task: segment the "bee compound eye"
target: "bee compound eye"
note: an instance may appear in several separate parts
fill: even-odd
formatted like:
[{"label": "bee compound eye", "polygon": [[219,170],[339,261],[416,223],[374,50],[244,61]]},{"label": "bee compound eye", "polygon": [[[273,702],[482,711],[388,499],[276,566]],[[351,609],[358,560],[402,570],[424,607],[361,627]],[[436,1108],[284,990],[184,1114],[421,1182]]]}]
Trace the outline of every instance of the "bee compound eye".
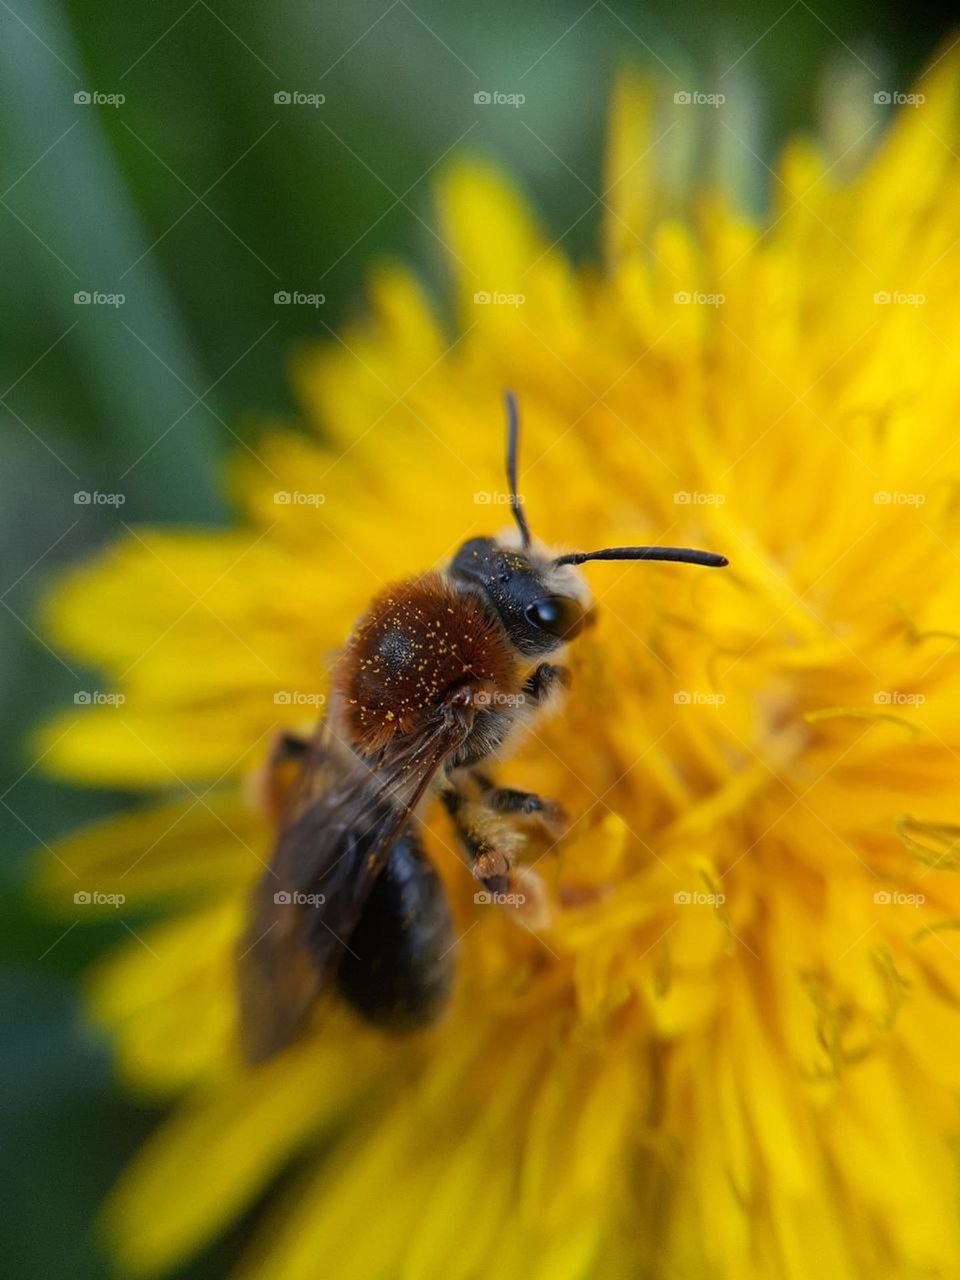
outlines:
[{"label": "bee compound eye", "polygon": [[557,638],[570,639],[580,632],[584,624],[584,612],[579,602],[567,597],[557,596],[541,597],[526,607],[525,614],[527,621],[539,629]]}]

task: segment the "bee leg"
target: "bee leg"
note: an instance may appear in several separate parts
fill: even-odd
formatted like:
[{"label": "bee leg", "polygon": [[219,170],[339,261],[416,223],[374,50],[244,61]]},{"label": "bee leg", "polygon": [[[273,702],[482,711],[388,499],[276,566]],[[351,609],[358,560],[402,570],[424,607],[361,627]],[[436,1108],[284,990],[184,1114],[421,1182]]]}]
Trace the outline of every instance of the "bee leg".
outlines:
[{"label": "bee leg", "polygon": [[500,899],[506,897],[511,910],[530,929],[544,928],[549,923],[550,912],[546,894],[540,878],[532,868],[513,864],[513,856],[524,838],[504,822],[505,815],[490,809],[484,799],[498,791],[483,773],[473,772],[471,776],[481,794],[481,799],[472,799],[453,787],[442,793],[442,799],[453,820],[458,835],[470,859],[473,873],[488,893]]},{"label": "bee leg", "polygon": [[553,694],[570,687],[570,670],[564,666],[541,662],[524,682],[522,692],[534,705],[541,706]]},{"label": "bee leg", "polygon": [[283,812],[285,800],[291,785],[291,767],[303,763],[311,752],[317,750],[314,739],[284,729],[275,734],[266,760],[253,777],[254,798],[259,808],[267,814],[271,821],[277,821]]},{"label": "bee leg", "polygon": [[273,741],[269,758],[269,765],[277,765],[287,762],[303,759],[309,750],[311,744],[309,738],[291,731],[278,731]]},{"label": "bee leg", "polygon": [[492,786],[484,790],[484,803],[493,813],[505,815],[530,816],[539,820],[549,833],[557,837],[563,834],[568,824],[567,815],[563,807],[557,801],[542,797],[535,793],[512,788]]},{"label": "bee leg", "polygon": [[509,857],[500,844],[493,841],[489,816],[482,805],[468,799],[460,792],[452,788],[442,793],[442,800],[453,821],[458,836],[469,858],[473,874],[491,894],[505,894],[509,892],[511,882]]}]

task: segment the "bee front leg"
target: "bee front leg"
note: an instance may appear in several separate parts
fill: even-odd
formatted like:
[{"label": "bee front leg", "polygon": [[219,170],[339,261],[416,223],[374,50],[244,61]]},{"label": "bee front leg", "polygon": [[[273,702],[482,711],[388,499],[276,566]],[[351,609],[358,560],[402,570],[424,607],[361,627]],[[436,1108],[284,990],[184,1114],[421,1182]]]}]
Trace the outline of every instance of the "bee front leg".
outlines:
[{"label": "bee front leg", "polygon": [[553,695],[569,688],[570,684],[570,673],[568,667],[547,663],[540,663],[523,684],[522,691],[525,697],[536,706],[542,706]]},{"label": "bee front leg", "polygon": [[473,874],[491,894],[500,895],[509,893],[511,862],[507,846],[511,844],[506,832],[497,832],[485,807],[452,787],[442,793],[442,800],[453,822],[459,838],[469,858]]},{"label": "bee front leg", "polygon": [[[524,837],[504,821],[507,812],[490,808],[485,799],[498,791],[481,773],[473,772],[471,777],[481,798],[475,800],[453,786],[442,793],[443,801],[452,818],[459,837],[470,859],[472,872],[488,893],[508,905],[526,927],[536,930],[547,926],[550,916],[548,903],[540,878],[532,868],[514,865],[514,855],[524,842]],[[532,793],[512,793],[538,800]]]}]

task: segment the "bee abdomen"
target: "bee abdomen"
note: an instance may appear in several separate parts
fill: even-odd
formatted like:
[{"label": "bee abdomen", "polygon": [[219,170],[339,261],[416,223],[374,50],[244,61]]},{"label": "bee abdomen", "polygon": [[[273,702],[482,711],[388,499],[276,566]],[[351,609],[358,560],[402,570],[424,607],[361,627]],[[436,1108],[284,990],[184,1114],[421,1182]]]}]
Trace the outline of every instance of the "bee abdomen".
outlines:
[{"label": "bee abdomen", "polygon": [[442,881],[412,830],[405,833],[395,843],[371,892],[339,966],[338,983],[342,995],[368,1021],[384,1029],[397,1032],[416,1030],[435,1021],[447,1002],[453,978],[454,927]]}]

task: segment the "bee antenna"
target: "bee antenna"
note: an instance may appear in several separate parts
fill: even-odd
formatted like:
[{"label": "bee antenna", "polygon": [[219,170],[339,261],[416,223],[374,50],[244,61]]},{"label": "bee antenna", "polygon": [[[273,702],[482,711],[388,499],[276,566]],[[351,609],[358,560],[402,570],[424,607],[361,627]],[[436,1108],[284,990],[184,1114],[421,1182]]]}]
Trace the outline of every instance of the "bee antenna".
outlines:
[{"label": "bee antenna", "polygon": [[516,395],[508,389],[505,394],[508,428],[506,462],[506,472],[510,494],[510,505],[521,536],[523,550],[527,550],[531,541],[531,534],[523,509],[522,502],[517,490],[517,476],[519,433],[519,414]]},{"label": "bee antenna", "polygon": [[729,562],[727,558],[719,554],[697,549],[672,547],[646,546],[618,547],[589,552],[578,552],[559,556],[553,561],[553,565],[578,565],[595,560],[617,561],[622,560],[645,560],[679,562],[710,567],[725,567]]}]

